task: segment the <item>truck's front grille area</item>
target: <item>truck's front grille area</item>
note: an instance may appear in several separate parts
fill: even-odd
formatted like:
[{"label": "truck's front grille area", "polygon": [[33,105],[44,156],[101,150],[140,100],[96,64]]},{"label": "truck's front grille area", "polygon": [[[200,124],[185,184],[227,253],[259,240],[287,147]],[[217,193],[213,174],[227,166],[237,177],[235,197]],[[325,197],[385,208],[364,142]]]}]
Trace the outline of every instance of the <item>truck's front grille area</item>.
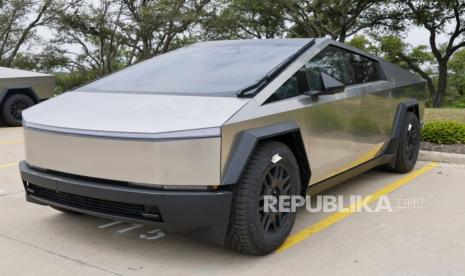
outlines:
[{"label": "truck's front grille area", "polygon": [[52,202],[84,210],[129,218],[146,220],[149,221],[164,222],[157,206],[149,206],[111,201],[82,196],[63,192],[59,192],[31,184],[29,184],[27,189],[30,194],[36,197]]}]

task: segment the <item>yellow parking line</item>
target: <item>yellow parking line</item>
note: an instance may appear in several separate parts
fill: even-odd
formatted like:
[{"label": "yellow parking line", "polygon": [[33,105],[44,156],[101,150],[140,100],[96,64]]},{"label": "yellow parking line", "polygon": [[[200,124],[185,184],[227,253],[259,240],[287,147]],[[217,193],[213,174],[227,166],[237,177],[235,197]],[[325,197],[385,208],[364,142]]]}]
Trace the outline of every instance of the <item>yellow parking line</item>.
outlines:
[{"label": "yellow parking line", "polygon": [[0,168],[6,168],[16,166],[18,165],[18,162],[14,162],[12,163],[0,164]]},{"label": "yellow parking line", "polygon": [[380,197],[392,192],[395,190],[408,183],[417,177],[429,171],[438,166],[438,163],[432,162],[424,167],[410,173],[398,180],[391,183],[377,191],[354,203],[344,210],[333,214],[322,220],[308,227],[289,237],[277,250],[277,252],[282,252],[286,250],[319,232],[325,229],[343,219],[355,213],[360,209],[362,205],[371,203],[379,199]]},{"label": "yellow parking line", "polygon": [[17,140],[5,140],[1,141],[0,139],[0,145],[9,144],[18,144],[23,142],[23,140],[19,139],[15,139]]}]

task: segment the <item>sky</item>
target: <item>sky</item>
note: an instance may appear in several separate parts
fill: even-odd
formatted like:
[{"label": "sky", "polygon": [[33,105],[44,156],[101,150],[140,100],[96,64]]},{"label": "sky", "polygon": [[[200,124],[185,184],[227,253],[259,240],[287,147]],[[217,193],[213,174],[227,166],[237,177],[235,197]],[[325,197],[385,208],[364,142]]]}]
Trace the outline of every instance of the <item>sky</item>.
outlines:
[{"label": "sky", "polygon": [[[429,47],[429,32],[425,29],[420,28],[416,27],[412,27],[406,35],[405,40],[405,41],[413,46],[426,45]],[[442,34],[437,37],[438,45],[441,43],[447,42],[448,35]]]}]

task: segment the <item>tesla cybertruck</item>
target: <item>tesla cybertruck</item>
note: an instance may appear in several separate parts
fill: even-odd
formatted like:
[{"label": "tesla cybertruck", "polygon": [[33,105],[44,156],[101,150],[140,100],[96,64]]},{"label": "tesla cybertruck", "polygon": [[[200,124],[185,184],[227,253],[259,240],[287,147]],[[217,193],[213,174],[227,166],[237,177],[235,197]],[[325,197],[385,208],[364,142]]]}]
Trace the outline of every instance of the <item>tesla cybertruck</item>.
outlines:
[{"label": "tesla cybertruck", "polygon": [[1,117],[9,126],[20,126],[22,121],[21,114],[23,110],[37,103],[54,96],[55,80],[53,75],[2,67],[0,67],[0,109]]},{"label": "tesla cybertruck", "polygon": [[409,172],[414,166],[419,150],[419,137],[426,89],[424,81],[411,73],[372,55],[329,39],[277,39],[267,40],[219,41],[198,43],[150,59],[28,109],[23,113],[26,159],[20,163],[20,170],[28,201],[53,207],[67,213],[81,213],[114,219],[154,225],[167,231],[187,233],[247,254],[264,255],[278,248],[288,236],[294,224],[295,212],[264,210],[265,196],[288,196],[319,192],[371,168],[383,166],[397,172]]}]

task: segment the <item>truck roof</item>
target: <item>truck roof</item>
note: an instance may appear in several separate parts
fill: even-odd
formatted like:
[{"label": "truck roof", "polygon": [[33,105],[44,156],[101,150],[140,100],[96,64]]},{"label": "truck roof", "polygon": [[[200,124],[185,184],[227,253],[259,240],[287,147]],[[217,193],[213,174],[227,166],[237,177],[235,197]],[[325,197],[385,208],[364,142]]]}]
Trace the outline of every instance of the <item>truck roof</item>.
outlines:
[{"label": "truck roof", "polygon": [[0,79],[19,78],[38,77],[52,77],[52,75],[48,74],[41,73],[16,69],[9,68],[5,67],[0,67]]}]

